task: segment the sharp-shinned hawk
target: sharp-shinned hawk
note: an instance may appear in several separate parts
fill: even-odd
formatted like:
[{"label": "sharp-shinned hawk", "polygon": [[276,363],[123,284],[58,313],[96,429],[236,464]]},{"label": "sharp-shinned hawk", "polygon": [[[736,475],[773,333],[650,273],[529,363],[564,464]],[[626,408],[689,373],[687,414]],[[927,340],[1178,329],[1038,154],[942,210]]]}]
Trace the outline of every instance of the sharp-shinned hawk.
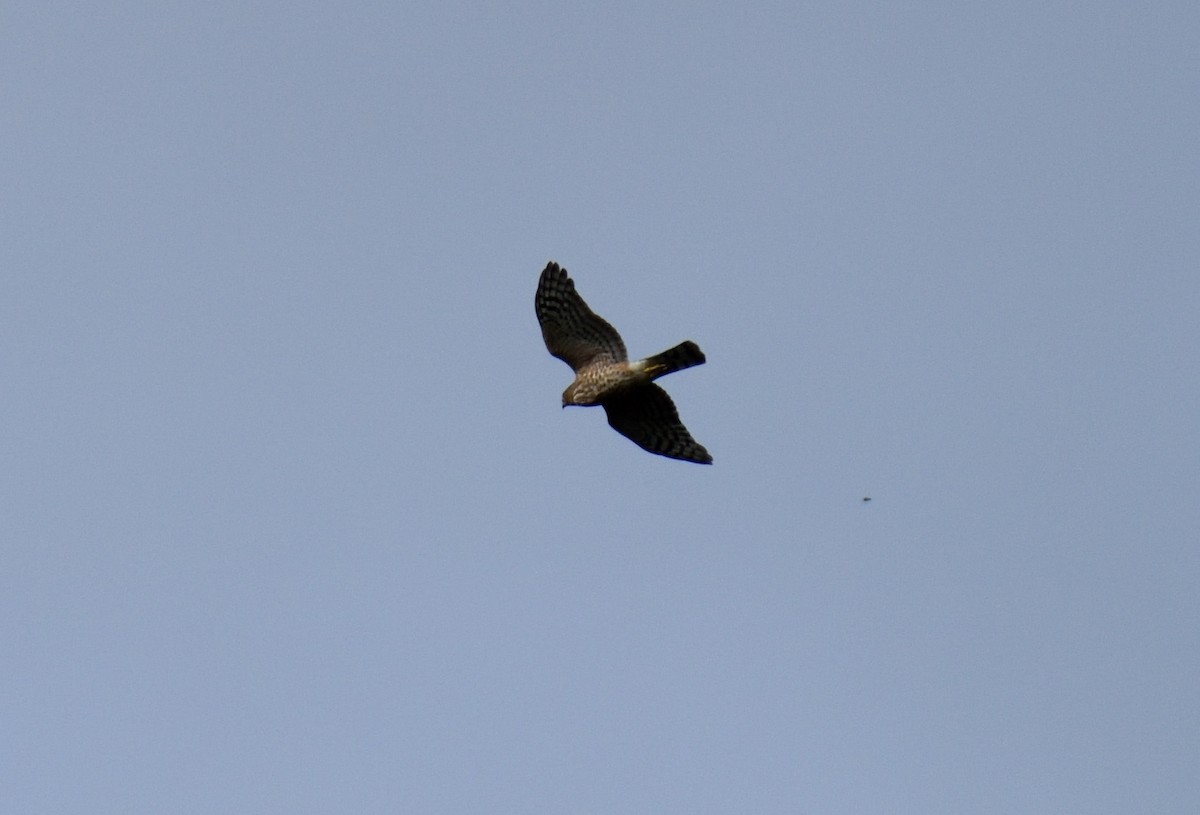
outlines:
[{"label": "sharp-shinned hawk", "polygon": [[667,393],[652,381],[667,374],[705,363],[705,356],[694,342],[686,341],[664,352],[639,361],[630,362],[622,339],[614,328],[590,309],[577,292],[568,273],[555,262],[550,262],[541,274],[535,299],[535,308],[546,346],[550,353],[568,364],[577,376],[563,394],[562,405],[604,406],[611,427],[647,451],[671,458],[711,465],[712,458],[704,447],[695,441],[680,420],[677,410]]}]

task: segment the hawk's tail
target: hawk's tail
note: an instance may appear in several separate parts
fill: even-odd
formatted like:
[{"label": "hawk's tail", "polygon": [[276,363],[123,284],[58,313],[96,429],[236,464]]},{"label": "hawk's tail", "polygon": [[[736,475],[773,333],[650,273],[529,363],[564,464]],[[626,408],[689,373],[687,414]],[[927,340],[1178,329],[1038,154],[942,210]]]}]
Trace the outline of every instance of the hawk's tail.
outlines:
[{"label": "hawk's tail", "polygon": [[652,380],[677,371],[705,363],[706,359],[698,345],[691,341],[686,341],[674,347],[644,360],[643,363]]}]

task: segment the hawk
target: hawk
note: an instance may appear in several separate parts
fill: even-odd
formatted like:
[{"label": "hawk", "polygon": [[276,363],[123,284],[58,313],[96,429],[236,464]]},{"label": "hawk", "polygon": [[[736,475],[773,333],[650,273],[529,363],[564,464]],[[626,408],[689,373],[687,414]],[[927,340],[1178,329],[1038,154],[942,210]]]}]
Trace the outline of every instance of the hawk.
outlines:
[{"label": "hawk", "polygon": [[577,376],[563,394],[562,405],[603,406],[611,427],[647,451],[670,458],[710,465],[713,459],[705,448],[694,440],[680,420],[676,407],[666,392],[652,381],[668,374],[704,363],[707,358],[694,342],[686,341],[666,351],[631,363],[619,333],[607,322],[592,311],[577,292],[568,272],[552,260],[541,274],[535,298],[535,309],[546,346],[551,354],[568,364]]}]

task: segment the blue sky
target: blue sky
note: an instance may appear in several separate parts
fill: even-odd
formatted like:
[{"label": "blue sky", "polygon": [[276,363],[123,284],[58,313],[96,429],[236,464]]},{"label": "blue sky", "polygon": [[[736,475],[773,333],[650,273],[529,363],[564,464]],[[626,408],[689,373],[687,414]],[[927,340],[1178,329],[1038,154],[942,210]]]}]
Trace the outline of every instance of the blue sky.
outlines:
[{"label": "blue sky", "polygon": [[[1200,803],[1200,509],[1200,363],[1199,12],[1194,4],[656,4],[256,3],[78,5],[15,2],[0,12],[0,269],[0,539],[1,761],[9,806],[19,812],[826,813],[1195,812]],[[635,356],[694,339],[709,363],[663,380],[692,432],[715,456],[711,469],[650,456],[608,429],[601,411],[558,407],[571,372],[544,350],[532,306],[537,275],[550,258],[567,266],[590,305],[618,328]]]}]

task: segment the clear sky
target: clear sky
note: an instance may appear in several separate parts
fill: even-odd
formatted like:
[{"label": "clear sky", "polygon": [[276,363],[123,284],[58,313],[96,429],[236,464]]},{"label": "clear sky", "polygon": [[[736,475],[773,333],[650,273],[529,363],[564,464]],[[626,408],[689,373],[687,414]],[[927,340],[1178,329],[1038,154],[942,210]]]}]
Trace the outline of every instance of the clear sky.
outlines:
[{"label": "clear sky", "polygon": [[[15,813],[1196,813],[1200,803],[1200,4],[1072,3],[71,3],[15,1],[0,10],[0,766],[5,810]],[[651,457],[608,428],[601,409],[559,408],[571,371],[545,352],[532,306],[537,276],[550,258],[569,268],[582,294],[640,357],[692,338],[709,362],[663,380],[714,467]]]}]

